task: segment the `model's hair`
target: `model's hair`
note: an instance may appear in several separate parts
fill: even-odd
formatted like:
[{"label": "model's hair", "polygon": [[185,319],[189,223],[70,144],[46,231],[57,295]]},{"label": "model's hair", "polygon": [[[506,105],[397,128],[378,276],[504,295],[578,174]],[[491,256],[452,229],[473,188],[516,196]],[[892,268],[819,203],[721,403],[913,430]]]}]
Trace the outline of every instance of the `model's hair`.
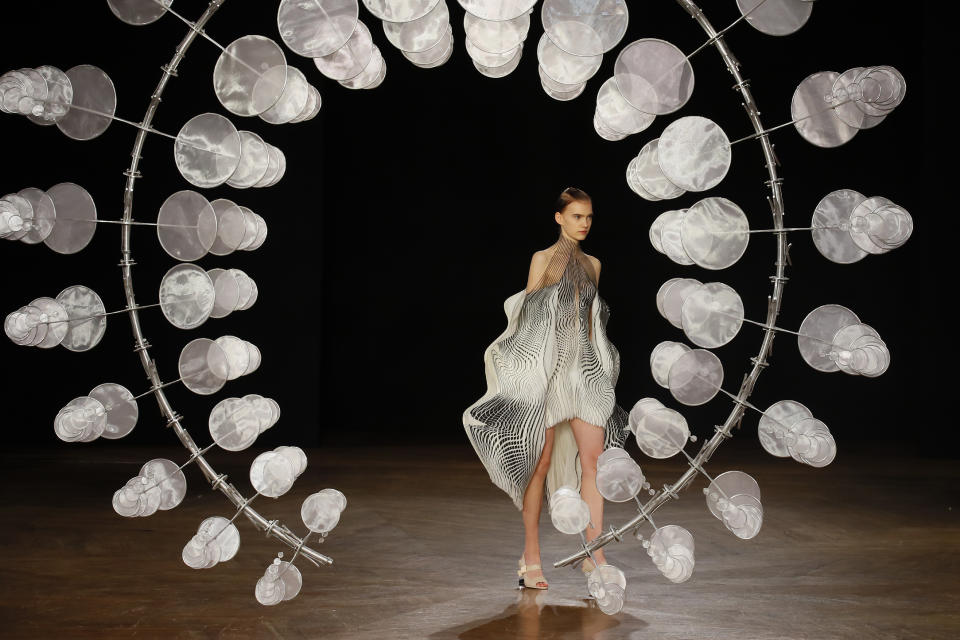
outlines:
[{"label": "model's hair", "polygon": [[555,211],[562,213],[567,206],[574,201],[588,202],[592,202],[591,197],[584,191],[580,189],[572,187],[568,187],[562,191],[556,202],[556,206]]}]

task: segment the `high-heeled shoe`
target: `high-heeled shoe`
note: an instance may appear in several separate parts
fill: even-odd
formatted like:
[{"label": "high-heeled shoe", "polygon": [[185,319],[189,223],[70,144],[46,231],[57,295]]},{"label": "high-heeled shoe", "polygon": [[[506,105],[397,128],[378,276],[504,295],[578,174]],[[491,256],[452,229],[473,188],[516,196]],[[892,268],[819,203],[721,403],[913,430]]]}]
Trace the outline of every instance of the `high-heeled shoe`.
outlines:
[{"label": "high-heeled shoe", "polygon": [[519,580],[519,587],[544,590],[549,586],[544,576],[537,577],[528,582],[526,574],[530,571],[541,569],[541,565],[538,564],[526,565],[523,555],[518,562],[519,566],[518,572]]}]

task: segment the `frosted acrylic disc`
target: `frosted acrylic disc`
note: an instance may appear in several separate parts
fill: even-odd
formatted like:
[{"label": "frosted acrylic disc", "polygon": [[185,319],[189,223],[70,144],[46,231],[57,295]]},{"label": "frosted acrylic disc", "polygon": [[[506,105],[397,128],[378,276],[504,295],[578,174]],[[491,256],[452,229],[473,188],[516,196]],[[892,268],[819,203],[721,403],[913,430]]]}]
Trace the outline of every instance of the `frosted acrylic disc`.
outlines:
[{"label": "frosted acrylic disc", "polygon": [[723,379],[723,369],[719,358],[711,352],[703,349],[694,349],[680,356],[671,367],[668,377],[668,382],[671,393],[679,402],[689,406],[696,406],[704,404],[713,398],[721,387]]},{"label": "frosted acrylic disc", "polygon": [[597,100],[597,111],[602,121],[611,129],[622,134],[630,135],[641,132],[650,126],[654,120],[655,116],[637,109],[624,99],[617,87],[615,78],[611,77],[606,80],[599,90]]},{"label": "frosted acrylic disc", "polygon": [[644,413],[643,417],[637,422],[634,433],[638,446],[644,454],[656,459],[665,459],[677,454],[685,445],[690,435],[689,427],[684,417],[677,411],[663,407],[654,407]]},{"label": "frosted acrylic disc", "polygon": [[359,75],[371,60],[374,47],[370,31],[364,23],[358,20],[356,28],[348,41],[338,50],[325,56],[314,58],[313,62],[322,75],[330,79],[338,81],[351,79]]},{"label": "frosted acrylic disc", "polygon": [[743,322],[744,310],[741,298],[734,289],[722,283],[714,282],[701,285],[685,297],[681,312],[681,322],[685,334],[692,343],[704,348],[714,348],[727,344],[738,334]]},{"label": "frosted acrylic disc", "polygon": [[377,18],[384,21],[400,23],[412,21],[422,17],[431,11],[440,2],[445,0],[404,0],[399,2],[395,0],[363,0],[364,6]]},{"label": "frosted acrylic disc", "polygon": [[827,194],[817,205],[811,222],[813,242],[822,255],[832,261],[841,264],[856,263],[868,254],[854,242],[850,235],[850,217],[854,209],[868,198],[852,189],[840,189]]},{"label": "frosted acrylic disc", "polygon": [[540,66],[549,77],[560,83],[571,85],[584,83],[596,74],[602,61],[602,55],[582,56],[573,55],[564,51],[555,45],[544,33],[537,44],[537,55]]},{"label": "frosted acrylic disc", "polygon": [[413,53],[423,51],[432,47],[438,43],[448,31],[450,21],[448,9],[445,0],[436,4],[428,13],[421,17],[408,22],[382,22],[384,34],[390,43],[400,50]]},{"label": "frosted acrylic disc", "polygon": [[239,131],[241,147],[241,159],[236,171],[227,179],[227,184],[236,188],[247,188],[251,187],[263,178],[268,168],[268,161],[267,145],[260,136],[249,131]]},{"label": "frosted acrylic disc", "polygon": [[309,530],[319,533],[326,533],[333,529],[339,522],[341,511],[336,501],[330,496],[318,492],[309,496],[301,505],[301,518]]},{"label": "frosted acrylic disc", "polygon": [[33,223],[34,212],[33,207],[30,201],[16,193],[6,194],[3,199],[8,203],[13,204],[22,223],[20,229],[8,235],[6,239],[13,240],[21,240],[26,237]]},{"label": "frosted acrylic disc", "polygon": [[834,372],[840,370],[830,355],[834,351],[833,338],[839,330],[848,325],[861,323],[858,316],[849,309],[840,305],[828,304],[819,307],[810,312],[803,321],[799,329],[798,344],[801,356],[812,368],[825,372]]},{"label": "frosted acrylic disc", "polygon": [[490,53],[479,48],[471,41],[468,38],[465,42],[465,49],[472,60],[477,64],[486,68],[496,69],[507,65],[512,61],[516,59],[517,55],[522,49],[522,44],[517,46],[512,50],[502,53]]},{"label": "frosted acrylic disc", "polygon": [[835,458],[837,451],[836,443],[827,426],[819,420],[811,417],[798,420],[793,426],[792,433],[792,445],[797,452],[796,458],[803,463],[819,468],[830,464]]},{"label": "frosted acrylic disc", "polygon": [[586,82],[575,85],[576,89],[569,91],[558,91],[551,86],[552,82],[547,82],[541,79],[541,85],[547,95],[556,100],[561,101],[568,101],[576,98],[584,92],[586,86]]},{"label": "frosted acrylic disc", "polygon": [[256,219],[257,230],[254,242],[245,250],[252,251],[258,249],[265,242],[268,232],[268,228],[265,219],[258,214],[254,213],[255,221]]},{"label": "frosted acrylic disc", "polygon": [[[215,94],[225,109],[239,116],[257,116],[275,104],[282,94],[286,80],[286,60],[282,48],[272,39],[257,35],[247,35],[233,41],[219,57],[214,67],[213,80]],[[282,74],[267,74],[269,70],[280,67]]]},{"label": "frosted acrylic disc", "polygon": [[211,437],[218,446],[229,451],[243,451],[253,444],[260,432],[261,421],[253,405],[245,400],[236,398],[228,398],[221,401],[211,410],[208,420],[208,426]]},{"label": "frosted acrylic disc", "polygon": [[56,207],[51,197],[42,190],[35,188],[26,188],[19,191],[17,195],[24,199],[32,206],[32,218],[26,226],[26,233],[19,239],[25,244],[37,244],[44,241],[52,232],[55,226],[56,218]]},{"label": "frosted acrylic disc", "polygon": [[46,191],[53,203],[56,213],[57,221],[49,235],[44,240],[44,244],[56,252],[63,254],[73,254],[86,247],[95,233],[97,216],[95,203],[87,191],[74,183],[65,182],[55,185]]},{"label": "frosted acrylic disc", "polygon": [[837,116],[829,103],[824,100],[824,96],[832,96],[834,85],[839,76],[836,72],[825,71],[812,74],[800,83],[794,93],[791,103],[791,117],[795,127],[802,137],[812,144],[821,147],[830,148],[839,146],[849,141],[857,133],[857,129],[846,124]]},{"label": "frosted acrylic disc", "polygon": [[634,107],[645,112],[658,115],[674,112],[686,104],[692,94],[694,86],[694,76],[692,67],[682,52],[675,46],[663,40],[648,38],[634,41],[621,50],[615,62],[614,75],[621,94]]},{"label": "frosted acrylic disc", "polygon": [[[523,52],[523,47],[519,47],[511,61],[505,64],[495,67],[488,67],[481,64],[474,60],[473,63],[475,68],[483,75],[492,78],[500,78],[508,75],[517,69],[521,60]],[[451,54],[448,52],[447,57]]]},{"label": "frosted acrylic disc", "polygon": [[250,358],[248,350],[246,346],[246,342],[234,336],[221,336],[214,341],[220,345],[227,357],[228,367],[228,380],[236,379],[245,373],[248,367]]},{"label": "frosted acrylic disc", "polygon": [[226,316],[230,313],[235,310],[239,300],[240,288],[236,278],[226,270],[215,268],[207,271],[207,274],[211,279],[214,285],[215,296],[213,309],[211,310],[210,317],[217,318],[221,318]]},{"label": "frosted acrylic disc", "polygon": [[690,347],[682,343],[671,341],[665,341],[658,344],[651,353],[650,361],[651,371],[653,377],[657,384],[664,388],[669,388],[668,379],[669,371],[675,361],[682,355],[690,350]]},{"label": "frosted acrylic disc", "polygon": [[68,329],[67,321],[69,317],[65,308],[57,301],[48,297],[42,297],[31,301],[30,306],[38,308],[45,318],[45,326],[46,332],[41,341],[34,346],[41,348],[51,348],[60,344],[65,337]]},{"label": "frosted acrylic disc", "polygon": [[586,2],[579,0],[545,0],[541,12],[542,23],[546,34],[554,44],[564,51],[577,56],[591,56],[603,54],[611,50],[619,43],[626,31],[628,24],[628,8],[625,0],[593,0]]},{"label": "frosted acrylic disc", "polygon": [[54,421],[55,434],[62,440],[68,442],[86,442],[94,440],[102,434],[106,423],[106,411],[99,401],[88,396],[82,396],[72,400],[59,411]]},{"label": "frosted acrylic disc", "polygon": [[606,450],[600,455],[602,459],[598,460],[596,482],[598,490],[605,499],[614,502],[623,502],[631,500],[639,493],[644,482],[644,477],[641,469],[625,450],[614,447]]},{"label": "frosted acrylic disc", "polygon": [[357,0],[281,0],[278,11],[277,24],[281,38],[290,49],[301,56],[312,58],[328,55],[343,46],[351,36],[355,29],[358,21],[359,7]]},{"label": "frosted acrylic disc", "polygon": [[[633,157],[628,164],[626,177],[628,185],[634,193],[649,201],[658,201],[662,199],[650,193],[642,186],[638,170],[639,164],[639,157]],[[660,251],[662,254],[662,246]]]},{"label": "frosted acrylic disc", "polygon": [[863,71],[863,67],[857,67],[848,70],[838,76],[833,85],[832,98],[834,109],[834,114],[842,121],[853,128],[860,129],[872,128],[884,120],[886,115],[873,116],[865,114],[857,105],[856,99],[859,95],[859,87],[854,83],[857,76]]},{"label": "frosted acrylic disc", "polygon": [[703,199],[690,207],[683,219],[681,227],[681,238],[685,254],[699,266],[713,270],[724,269],[737,262],[746,250],[750,235],[747,217],[739,206],[726,198],[712,197]]},{"label": "frosted acrylic disc", "polygon": [[215,299],[215,290],[212,280],[201,267],[191,264],[178,264],[168,270],[161,281],[159,292],[159,302],[163,313],[170,323],[181,329],[192,329],[204,323],[211,314]]},{"label": "frosted acrylic disc", "polygon": [[406,59],[418,65],[431,65],[443,59],[447,54],[448,49],[452,46],[453,40],[453,34],[452,27],[448,26],[447,32],[441,40],[432,47],[421,52],[414,53],[403,51],[400,52]]},{"label": "frosted acrylic disc", "polygon": [[319,111],[321,107],[321,98],[318,90],[312,85],[308,83],[307,88],[307,100],[305,105],[299,114],[290,121],[292,123],[302,122],[312,119]]},{"label": "frosted acrylic disc", "polygon": [[185,476],[175,463],[168,459],[156,458],[144,464],[140,471],[140,475],[149,478],[151,484],[157,484],[161,491],[159,510],[168,510],[177,506],[184,499],[187,484]]},{"label": "frosted acrylic disc", "polygon": [[747,495],[758,501],[761,500],[760,488],[756,480],[746,473],[739,471],[727,471],[715,477],[707,488],[706,497],[707,506],[715,517],[722,520],[722,512],[718,504],[720,499],[730,500],[735,495]]},{"label": "frosted acrylic disc", "polygon": [[70,110],[56,122],[58,129],[70,138],[77,140],[90,140],[102,134],[109,126],[116,107],[116,91],[111,79],[100,69],[91,65],[79,65],[65,71],[74,92]]},{"label": "frosted acrylic disc", "polygon": [[[288,123],[298,116],[305,107],[308,101],[309,92],[309,85],[304,74],[296,67],[289,65],[286,69],[286,82],[281,96],[271,107],[260,114],[260,118],[271,124],[283,124]],[[267,73],[280,73],[280,71],[271,70]]]},{"label": "frosted acrylic disc", "polygon": [[530,22],[530,15],[525,13],[511,20],[499,21],[484,20],[469,13],[464,13],[464,29],[466,37],[474,46],[489,53],[498,54],[514,50],[525,41],[529,30]]},{"label": "frosted acrylic disc", "polygon": [[[452,36],[452,26],[451,29],[451,36],[447,47],[443,54],[436,60],[432,62],[424,63],[413,62],[410,56],[415,56],[420,54],[414,54],[404,53],[404,56],[416,66],[423,69],[436,68],[445,64],[452,56],[455,46],[455,40]],[[494,73],[500,73],[505,69],[511,66],[512,63],[496,69]],[[474,60],[474,66],[483,73]],[[432,49],[427,51],[433,51]]]},{"label": "frosted acrylic disc", "polygon": [[236,310],[242,309],[253,293],[253,286],[252,281],[246,273],[238,269],[231,269],[227,271],[237,280],[239,288],[239,293]]},{"label": "frosted acrylic disc", "polygon": [[871,238],[868,232],[871,228],[870,219],[875,211],[881,207],[893,205],[892,201],[886,198],[874,196],[866,199],[858,204],[851,213],[849,235],[857,247],[868,253],[877,255],[884,253],[889,250],[877,245]]},{"label": "frosted acrylic disc", "polygon": [[86,351],[97,345],[105,333],[107,320],[105,315],[105,308],[101,299],[93,290],[81,285],[75,285],[66,288],[57,295],[56,301],[61,304],[70,318],[66,334],[60,344],[69,350],[79,352]]},{"label": "frosted acrylic disc", "polygon": [[125,23],[136,26],[148,24],[157,20],[165,14],[168,7],[172,6],[173,0],[108,0],[108,6],[115,16]]},{"label": "frosted acrylic disc", "polygon": [[212,516],[203,520],[198,528],[198,535],[207,540],[212,544],[216,544],[220,549],[219,562],[226,562],[233,558],[239,549],[240,541],[239,531],[235,525],[227,519],[219,516]]},{"label": "frosted acrylic disc", "polygon": [[589,507],[586,502],[582,500],[578,493],[569,486],[563,486],[556,490],[549,501],[550,515],[552,523],[556,529],[563,533],[570,534],[576,534],[581,532],[589,525],[590,519]]},{"label": "frosted acrylic disc", "polygon": [[701,282],[695,279],[683,278],[678,278],[668,285],[663,287],[658,292],[658,300],[662,300],[662,304],[658,304],[658,308],[662,309],[661,314],[674,326],[678,328],[682,328],[681,314],[682,306],[686,296],[702,284]]},{"label": "frosted acrylic disc", "polygon": [[664,408],[664,406],[658,399],[647,397],[637,401],[631,409],[628,415],[628,425],[631,432],[635,434],[640,420],[651,411],[656,408]]},{"label": "frosted acrylic disc", "polygon": [[670,181],[663,173],[659,164],[658,139],[652,139],[643,146],[637,157],[635,168],[636,179],[644,191],[659,199],[671,199],[681,196],[685,191]]},{"label": "frosted acrylic disc", "polygon": [[512,20],[532,10],[537,0],[502,0],[494,2],[487,0],[457,0],[461,7],[467,12],[481,19],[496,21]]},{"label": "frosted acrylic disc", "polygon": [[595,110],[593,121],[595,131],[604,139],[610,141],[618,141],[625,138],[627,134],[622,134],[610,128],[602,119],[599,113]]},{"label": "frosted acrylic disc", "polygon": [[209,202],[216,217],[216,237],[209,249],[210,253],[220,256],[229,254],[236,250],[240,245],[246,232],[246,226],[244,220],[244,215],[240,208],[232,201],[225,199],[219,199]]},{"label": "frosted acrylic disc", "polygon": [[136,425],[138,418],[138,406],[131,392],[121,385],[114,383],[104,383],[91,390],[90,396],[101,402],[106,411],[106,422],[102,437],[109,439],[116,439],[121,438],[130,433]]},{"label": "frosted acrylic disc", "polygon": [[773,404],[764,411],[758,424],[758,434],[762,447],[769,453],[778,457],[789,457],[790,455],[786,445],[785,436],[797,421],[806,418],[812,417],[810,410],[804,404],[791,400],[784,400]]},{"label": "frosted acrylic disc", "polygon": [[286,561],[281,561],[279,564],[278,578],[284,585],[283,594],[283,600],[286,601],[293,599],[300,591],[302,587],[302,575],[299,569],[294,565]]},{"label": "frosted acrylic disc", "polygon": [[257,492],[268,497],[278,497],[284,494],[292,487],[295,477],[291,463],[282,455],[272,451],[268,451],[256,457],[250,467],[250,478],[251,484]]},{"label": "frosted acrylic disc", "polygon": [[44,79],[47,85],[47,99],[41,104],[42,110],[38,113],[34,112],[27,115],[28,119],[37,124],[44,125],[53,125],[67,113],[73,100],[73,87],[68,76],[61,69],[48,65],[44,65],[35,69]]},{"label": "frosted acrylic disc", "polygon": [[202,188],[211,188],[224,183],[236,170],[239,165],[241,152],[240,136],[233,124],[226,117],[213,113],[203,113],[192,118],[179,130],[174,147],[174,160],[181,174],[189,183]]},{"label": "frosted acrylic disc", "polygon": [[768,35],[780,36],[792,34],[805,25],[812,12],[814,3],[809,0],[737,0],[737,5],[741,13],[752,27]]},{"label": "frosted acrylic disc", "polygon": [[157,233],[161,245],[168,255],[178,260],[187,261],[196,260],[205,256],[217,237],[217,215],[206,198],[197,192],[189,190],[183,190],[170,195],[161,206],[157,218]]},{"label": "frosted acrylic disc", "polygon": [[252,186],[259,188],[270,186],[280,174],[280,150],[267,142],[268,164],[267,169],[262,179]]},{"label": "frosted acrylic disc", "polygon": [[681,232],[684,219],[688,209],[677,210],[665,212],[662,218],[658,217],[660,224],[660,242],[664,254],[677,264],[686,265],[691,265],[695,263],[686,252],[683,245]]},{"label": "frosted acrylic disc", "polygon": [[190,342],[182,349],[178,363],[178,369],[184,385],[193,392],[202,395],[210,395],[221,389],[227,380],[229,368],[226,355],[220,346],[213,341],[205,338],[199,338]]},{"label": "frosted acrylic disc", "polygon": [[295,446],[280,446],[275,449],[276,452],[286,457],[291,463],[294,469],[294,474],[299,477],[307,467],[307,459],[303,450]]},{"label": "frosted acrylic disc", "polygon": [[677,119],[665,128],[658,140],[658,163],[661,170],[670,182],[687,191],[704,191],[713,187],[720,183],[727,173],[731,162],[731,148],[727,137],[721,128],[709,119],[698,116],[688,116]]},{"label": "frosted acrylic disc", "polygon": [[343,86],[350,89],[360,89],[368,87],[376,81],[385,62],[381,53],[378,47],[374,45],[373,52],[370,61],[360,74],[348,80],[338,82]]}]

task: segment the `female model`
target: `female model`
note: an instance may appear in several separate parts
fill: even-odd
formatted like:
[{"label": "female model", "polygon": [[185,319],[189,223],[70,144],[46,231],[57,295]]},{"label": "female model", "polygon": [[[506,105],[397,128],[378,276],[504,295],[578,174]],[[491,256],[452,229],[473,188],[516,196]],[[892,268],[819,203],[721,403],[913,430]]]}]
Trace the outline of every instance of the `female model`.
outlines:
[{"label": "female model", "polygon": [[[494,483],[509,494],[522,513],[525,535],[524,553],[519,562],[520,585],[545,590],[548,585],[541,571],[538,526],[546,483],[548,498],[560,486],[580,487],[581,498],[590,506],[591,524],[585,533],[590,541],[602,530],[603,500],[595,484],[597,458],[604,448],[622,445],[627,435],[627,414],[615,402],[614,388],[619,372],[619,352],[605,337],[609,308],[596,292],[601,261],[584,253],[579,245],[591,230],[593,215],[591,198],[581,190],[569,187],[560,194],[554,215],[560,234],[556,244],[533,255],[526,288],[506,300],[507,329],[484,351],[487,393],[464,412],[463,421],[468,437]],[[598,562],[604,563],[602,549],[593,554]],[[593,569],[588,559],[583,569]]]}]

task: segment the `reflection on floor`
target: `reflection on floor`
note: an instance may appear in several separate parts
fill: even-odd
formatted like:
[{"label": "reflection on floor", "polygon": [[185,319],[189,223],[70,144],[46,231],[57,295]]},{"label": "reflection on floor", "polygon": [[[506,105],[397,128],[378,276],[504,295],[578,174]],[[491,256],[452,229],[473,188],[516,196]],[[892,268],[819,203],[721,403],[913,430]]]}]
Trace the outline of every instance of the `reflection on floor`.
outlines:
[{"label": "reflection on floor", "polygon": [[[627,574],[627,604],[620,615],[605,616],[588,600],[583,576],[575,569],[552,569],[552,562],[576,549],[576,539],[554,531],[544,513],[542,532],[543,560],[551,587],[545,592],[516,589],[516,560],[521,551],[522,527],[513,503],[490,483],[469,447],[330,450],[309,452],[310,465],[289,494],[277,500],[257,499],[261,511],[303,532],[298,510],[304,497],[328,485],[342,490],[350,501],[338,527],[319,549],[336,560],[328,569],[303,565],[304,587],[296,599],[270,608],[256,604],[253,584],[281,547],[240,520],[241,548],[236,558],[206,571],[183,565],[179,554],[203,517],[232,514],[225,499],[211,493],[196,470],[188,469],[189,494],[179,508],[142,519],[117,517],[110,505],[111,495],[149,458],[186,459],[181,450],[62,446],[43,452],[6,452],[0,460],[5,526],[0,529],[0,636],[16,638],[271,638],[483,640],[516,638],[605,639],[928,639],[960,637],[960,526],[956,517],[958,468],[953,461],[906,459],[895,450],[879,451],[880,458],[846,451],[832,466],[819,470],[768,457],[758,446],[730,444],[713,458],[711,470],[741,469],[756,477],[762,490],[766,522],[755,540],[739,541],[708,513],[698,483],[658,513],[657,524],[679,524],[694,533],[697,565],[691,581],[675,586],[660,575],[635,539],[610,546],[607,557]],[[259,450],[234,454],[211,452],[213,464],[245,491],[247,466]],[[654,487],[673,480],[681,471],[676,462],[640,460]],[[629,504],[607,505],[606,523],[621,523],[633,514]]]}]

